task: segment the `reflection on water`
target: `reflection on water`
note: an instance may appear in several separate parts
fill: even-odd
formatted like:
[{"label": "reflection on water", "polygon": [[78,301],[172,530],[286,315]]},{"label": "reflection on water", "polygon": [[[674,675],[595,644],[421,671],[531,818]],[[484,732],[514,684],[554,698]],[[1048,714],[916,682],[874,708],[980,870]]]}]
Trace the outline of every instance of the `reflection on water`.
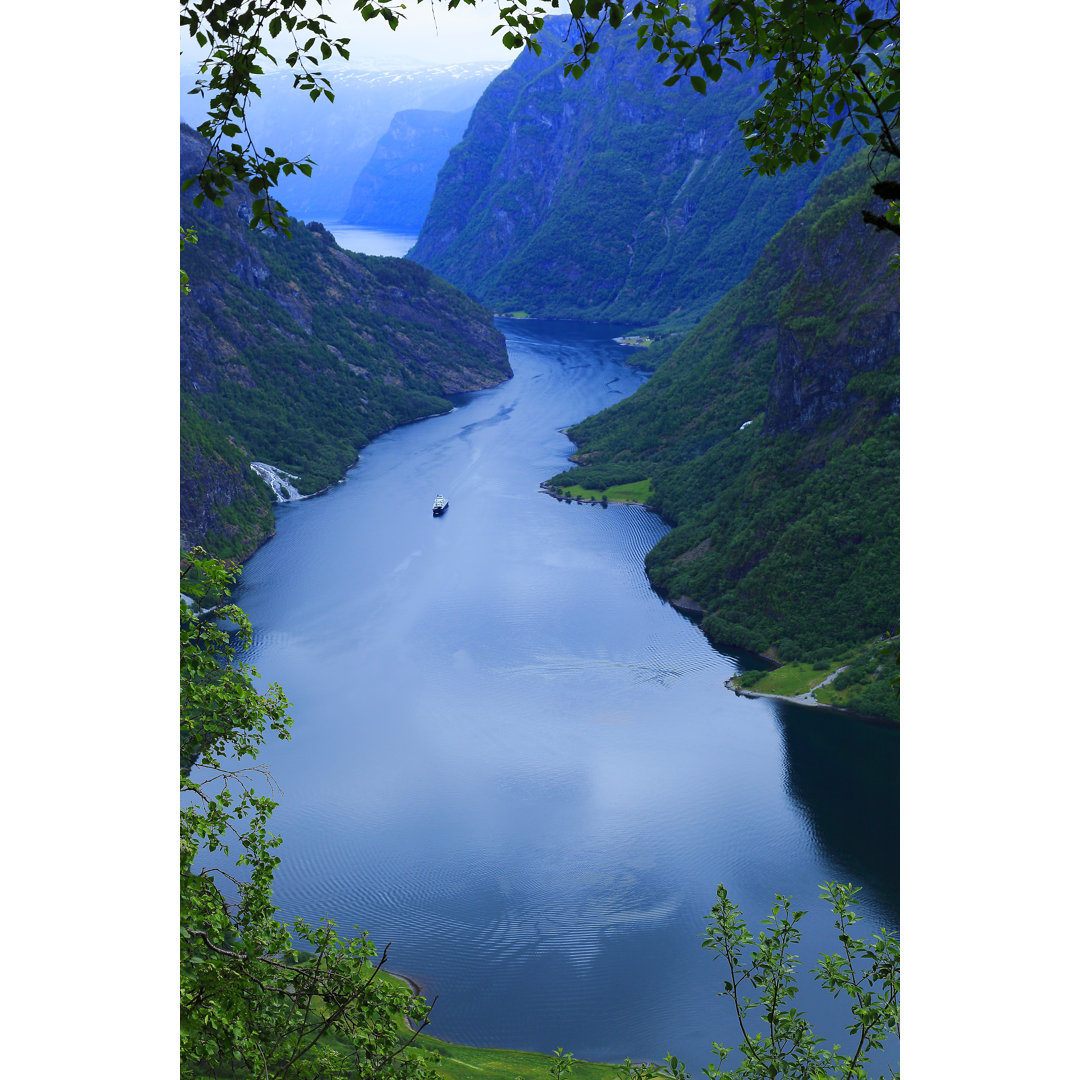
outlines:
[{"label": "reflection on water", "polygon": [[[249,660],[293,701],[293,741],[268,748],[267,760],[284,792],[274,822],[285,838],[275,895],[284,916],[331,914],[340,926],[366,928],[379,945],[392,940],[391,965],[440,996],[431,1031],[452,1041],[550,1051],[561,1045],[586,1058],[658,1060],[671,1051],[695,1067],[709,1062],[711,1042],[738,1042],[735,1020],[716,996],[724,975],[699,944],[718,881],[726,883],[753,923],[778,891],[811,908],[821,881],[863,875],[876,911],[897,910],[893,847],[868,841],[895,832],[896,733],[815,713],[813,726],[763,700],[738,697],[723,688],[740,657],[711,649],[696,626],[658,598],[644,577],[643,556],[666,530],[659,518],[638,506],[576,506],[540,493],[538,483],[566,467],[570,444],[560,430],[632,391],[643,377],[625,366],[611,326],[501,321],[516,377],[499,387],[461,398],[454,412],[391,432],[366,448],[347,481],[320,498],[278,508],[278,534],[247,564],[237,596],[256,626]],[[830,921],[808,916],[804,957],[830,945]],[[809,1012],[839,1035],[843,1017],[831,999],[815,996]],[[448,513],[433,519],[430,507],[436,491],[450,498]]]},{"label": "reflection on water", "polygon": [[[867,924],[899,929],[899,775],[895,765],[898,756],[899,728],[877,725],[823,710],[773,702],[784,742],[788,794],[802,811],[818,843],[827,851],[829,863],[835,866],[838,878],[865,886],[860,898]],[[891,753],[881,753],[883,743],[891,746]],[[844,753],[837,753],[838,744],[844,747]]]}]

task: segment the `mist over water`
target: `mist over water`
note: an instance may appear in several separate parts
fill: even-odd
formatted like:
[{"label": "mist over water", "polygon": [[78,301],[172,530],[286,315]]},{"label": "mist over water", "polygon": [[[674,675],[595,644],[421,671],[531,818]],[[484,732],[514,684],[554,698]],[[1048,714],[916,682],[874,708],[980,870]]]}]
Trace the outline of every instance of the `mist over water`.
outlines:
[{"label": "mist over water", "polygon": [[417,234],[383,230],[365,227],[342,224],[334,224],[327,227],[340,247],[357,253],[380,256],[404,257],[416,242]]},{"label": "mist over water", "polygon": [[[723,687],[741,660],[711,648],[697,627],[651,592],[641,560],[667,527],[641,506],[593,507],[563,504],[539,492],[538,484],[566,466],[571,444],[559,430],[631,393],[644,377],[624,365],[616,327],[501,320],[516,377],[498,388],[462,397],[454,413],[395,430],[365,449],[347,481],[322,497],[278,508],[278,533],[246,565],[237,597],[256,627],[248,661],[287,690],[295,720],[292,742],[269,745],[265,757],[282,792],[274,824],[285,838],[275,894],[283,916],[333,917],[340,927],[366,929],[380,946],[392,940],[390,966],[440,996],[429,1031],[451,1041],[545,1051],[565,1046],[581,1059],[660,1059],[670,1051],[696,1068],[709,1062],[711,1041],[738,1042],[730,1007],[718,998],[724,973],[699,944],[718,881],[726,884],[752,924],[765,914],[774,892],[791,893],[808,915],[801,955],[808,960],[832,944],[830,919],[814,911],[819,884],[834,877],[864,885],[865,932],[898,925],[898,732],[826,712],[737,697]],[[843,1014],[818,994],[808,1011],[840,1037]],[[433,519],[430,506],[437,492],[451,500],[447,514]]]}]

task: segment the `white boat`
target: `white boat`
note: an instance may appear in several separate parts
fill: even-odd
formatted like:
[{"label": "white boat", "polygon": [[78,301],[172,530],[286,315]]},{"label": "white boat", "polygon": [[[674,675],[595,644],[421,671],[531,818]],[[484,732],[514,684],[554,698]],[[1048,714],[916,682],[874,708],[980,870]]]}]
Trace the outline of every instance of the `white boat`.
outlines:
[{"label": "white boat", "polygon": [[432,510],[434,516],[440,516],[448,509],[449,501],[441,494],[436,496],[434,502]]}]

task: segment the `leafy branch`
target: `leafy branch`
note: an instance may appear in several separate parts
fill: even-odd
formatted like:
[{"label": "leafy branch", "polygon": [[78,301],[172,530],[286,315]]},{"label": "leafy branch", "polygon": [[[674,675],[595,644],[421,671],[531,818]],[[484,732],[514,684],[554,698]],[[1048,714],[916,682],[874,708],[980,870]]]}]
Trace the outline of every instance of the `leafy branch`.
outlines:
[{"label": "leafy branch", "polygon": [[[600,52],[602,31],[633,21],[639,49],[651,48],[670,73],[665,86],[687,79],[701,95],[721,78],[726,66],[739,71],[760,65],[766,76],[758,86],[764,102],[739,125],[752,162],[746,170],[768,176],[821,157],[833,139],[845,145],[856,136],[891,162],[899,158],[899,0],[879,0],[876,10],[863,0],[713,0],[697,26],[693,9],[675,0],[566,0],[569,19],[564,39],[576,38],[563,68],[564,77],[581,78]],[[310,177],[314,163],[308,158],[293,160],[259,144],[248,127],[248,105],[261,91],[258,84],[266,63],[278,64],[269,47],[280,37],[286,44],[284,63],[293,73],[294,87],[316,100],[335,96],[319,65],[332,58],[349,59],[349,38],[336,37],[324,0],[181,0],[181,27],[203,52],[194,93],[208,99],[208,115],[197,129],[210,143],[203,167],[184,187],[196,185],[195,206],[207,199],[219,206],[236,185],[244,185],[252,196],[250,227],[290,232],[285,208],[270,194],[280,178],[300,172]],[[500,0],[493,35],[500,34],[504,47],[542,54],[540,35],[548,18],[564,9],[562,0]],[[406,15],[402,0],[354,0],[365,21],[381,19],[394,29]],[[446,0],[447,10],[476,5],[477,0]],[[898,231],[898,198],[886,218]]]},{"label": "leafy branch", "polygon": [[[280,839],[269,830],[275,785],[265,765],[236,765],[258,755],[269,732],[288,739],[288,702],[275,684],[260,693],[252,682],[259,674],[236,656],[236,648],[251,643],[251,622],[228,597],[238,571],[196,549],[183,561],[181,573],[181,812],[180,816],[181,1076],[194,1077],[241,1068],[260,1077],[339,1080],[349,1077],[433,1080],[430,1055],[414,1050],[415,1037],[427,1024],[430,1006],[405,985],[382,976],[390,945],[378,957],[366,934],[343,940],[329,919],[315,926],[299,918],[288,926],[278,920],[272,890]],[[208,864],[211,852],[230,856],[226,866]],[[400,1034],[403,1019],[414,1030],[407,1039]]]}]

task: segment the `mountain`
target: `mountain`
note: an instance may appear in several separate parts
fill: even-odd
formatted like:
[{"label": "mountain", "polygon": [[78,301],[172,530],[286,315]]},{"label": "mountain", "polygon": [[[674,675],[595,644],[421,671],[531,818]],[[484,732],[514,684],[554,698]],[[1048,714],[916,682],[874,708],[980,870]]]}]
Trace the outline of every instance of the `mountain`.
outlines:
[{"label": "mountain", "polygon": [[525,53],[491,83],[476,106],[463,141],[451,153],[441,173],[430,211],[410,256],[499,312],[522,310],[533,316],[690,327],[747,274],[769,239],[805,202],[823,178],[855,150],[853,146],[773,178],[743,175],[750,162],[736,125],[757,103],[761,69],[729,71],[702,96],[684,83],[664,88],[665,71],[649,47],[639,51],[633,27],[606,28],[592,66],[579,80],[564,77],[566,19],[553,19],[544,30],[542,56]]},{"label": "mountain", "polygon": [[[311,177],[283,177],[275,194],[293,216],[306,220],[339,221],[349,204],[353,185],[396,113],[408,109],[460,111],[471,109],[487,85],[505,65],[489,62],[475,62],[417,69],[365,70],[355,66],[327,70],[336,100],[312,102],[308,96],[293,90],[292,76],[285,70],[270,69],[260,81],[263,95],[250,101],[247,119],[259,147],[266,146],[295,160],[309,155],[316,164]],[[180,117],[194,127],[203,119],[202,98],[189,94],[196,77],[190,69],[180,77]]]},{"label": "mountain", "polygon": [[355,182],[349,204],[342,218],[345,223],[416,233],[423,224],[434,192],[439,172],[452,148],[461,140],[471,114],[471,108],[454,113],[426,110],[407,110],[397,113]]},{"label": "mountain", "polygon": [[699,615],[708,638],[784,660],[822,661],[896,628],[899,616],[899,277],[890,264],[899,240],[862,223],[861,210],[872,203],[865,170],[854,163],[823,181],[814,199],[771,240],[747,277],[721,300],[691,334],[667,348],[652,377],[632,397],[568,430],[581,465],[551,479],[553,488],[601,489],[648,479],[653,487],[649,500],[675,526],[645,558],[653,585],[679,608]]},{"label": "mountain", "polygon": [[[191,280],[190,293],[181,299],[181,546],[201,544],[216,554],[245,557],[273,532],[272,491],[249,467],[253,461],[272,467],[267,476],[301,494],[312,494],[339,480],[367,442],[393,426],[452,408],[444,395],[492,386],[512,376],[504,342],[487,310],[408,260],[362,256],[342,250],[322,225],[293,223],[291,238],[249,230],[248,208],[239,193],[226,198],[223,207],[192,208],[189,193],[181,198],[181,225],[197,229],[198,241],[184,249],[182,263]],[[206,143],[190,128],[180,127],[181,179],[194,176],[206,154]]]}]

